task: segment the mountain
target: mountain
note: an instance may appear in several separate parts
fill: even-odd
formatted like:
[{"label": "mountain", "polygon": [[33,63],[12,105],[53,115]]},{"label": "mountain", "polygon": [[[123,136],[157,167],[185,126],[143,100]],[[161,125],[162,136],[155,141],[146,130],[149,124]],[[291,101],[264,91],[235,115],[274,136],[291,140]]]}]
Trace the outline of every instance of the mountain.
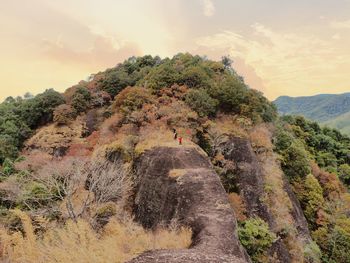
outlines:
[{"label": "mountain", "polygon": [[350,93],[346,93],[342,94],[324,94],[306,97],[294,97],[282,96],[276,99],[274,103],[277,107],[279,112],[283,115],[300,115],[304,116],[309,119],[331,127],[336,128],[345,133],[350,134]]},{"label": "mountain", "polygon": [[162,58],[152,56],[132,57],[114,67],[94,75],[87,81],[82,81],[62,93],[48,90],[32,98],[7,98],[0,107],[0,261],[5,262],[80,262],[150,263],[155,262],[183,263],[320,262],[349,262],[350,212],[350,139],[335,129],[321,129],[317,123],[299,116],[278,118],[276,107],[259,92],[248,87],[231,66],[229,60],[215,61],[189,54],[178,54],[171,58]]}]

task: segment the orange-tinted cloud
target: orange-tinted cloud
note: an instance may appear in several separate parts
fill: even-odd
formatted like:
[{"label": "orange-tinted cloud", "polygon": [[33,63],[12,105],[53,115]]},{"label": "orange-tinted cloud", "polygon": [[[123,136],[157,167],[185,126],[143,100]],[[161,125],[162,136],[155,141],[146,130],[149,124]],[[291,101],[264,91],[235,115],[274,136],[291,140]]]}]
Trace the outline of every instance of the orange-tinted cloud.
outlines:
[{"label": "orange-tinted cloud", "polygon": [[198,39],[197,44],[204,48],[211,49],[224,50],[233,57],[237,57],[242,60],[245,64],[254,69],[253,72],[244,72],[248,77],[256,74],[265,88],[265,93],[268,97],[273,99],[277,96],[286,94],[294,96],[307,95],[311,95],[317,93],[345,92],[349,90],[347,83],[350,83],[349,67],[344,64],[350,60],[350,55],[347,47],[333,38],[325,39],[300,33],[283,33],[277,32],[261,24],[254,24],[251,31],[251,35],[245,35],[230,31],[225,31],[209,36]]}]

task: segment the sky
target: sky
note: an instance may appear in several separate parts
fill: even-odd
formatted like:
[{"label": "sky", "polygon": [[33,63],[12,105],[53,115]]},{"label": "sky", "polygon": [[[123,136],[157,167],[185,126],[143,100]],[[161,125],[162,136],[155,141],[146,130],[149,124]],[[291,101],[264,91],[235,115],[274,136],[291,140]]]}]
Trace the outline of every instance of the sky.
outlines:
[{"label": "sky", "polygon": [[0,101],[9,96],[22,95],[27,92],[37,94],[50,87],[62,91],[90,75],[114,66],[129,57],[148,54],[169,57],[181,52],[203,55],[216,60],[227,54],[234,60],[233,66],[250,87],[262,91],[271,101],[280,95],[297,96],[307,96],[322,93],[341,93],[350,91],[350,0],[211,0],[11,0],[0,0]]}]

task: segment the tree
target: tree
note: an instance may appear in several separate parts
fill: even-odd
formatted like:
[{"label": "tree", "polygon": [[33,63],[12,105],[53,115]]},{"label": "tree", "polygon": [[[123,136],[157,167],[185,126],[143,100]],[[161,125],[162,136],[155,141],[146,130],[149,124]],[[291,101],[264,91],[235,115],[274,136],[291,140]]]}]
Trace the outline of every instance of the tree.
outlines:
[{"label": "tree", "polygon": [[72,98],[72,106],[77,114],[83,112],[84,112],[89,108],[92,97],[88,89],[84,87],[78,87],[74,94]]},{"label": "tree", "polygon": [[223,56],[222,59],[222,64],[224,65],[225,69],[228,69],[232,67],[233,60],[228,56]]},{"label": "tree", "polygon": [[304,213],[306,218],[311,225],[312,225],[314,229],[316,225],[317,216],[317,212],[322,208],[323,208],[325,201],[323,197],[323,190],[318,181],[312,174],[308,174],[310,175],[307,175],[304,184],[303,191],[299,192],[298,196],[303,207]]},{"label": "tree", "polygon": [[25,121],[30,128],[34,129],[49,122],[53,120],[53,112],[56,107],[64,103],[65,101],[62,95],[52,89],[48,89],[43,93],[38,95],[34,98],[23,101],[19,109],[19,114],[23,121]]},{"label": "tree", "polygon": [[219,103],[218,100],[214,99],[209,95],[205,89],[193,89],[188,92],[185,98],[186,103],[195,111],[197,112],[200,117],[204,117],[207,116],[211,117],[215,115]]},{"label": "tree", "polygon": [[5,134],[0,134],[0,164],[2,164],[5,160],[7,158],[14,159],[17,157],[18,153],[19,152],[14,139],[10,136]]},{"label": "tree", "polygon": [[209,90],[209,94],[220,102],[219,107],[227,112],[240,113],[241,107],[244,103],[247,96],[247,87],[242,81],[235,77],[231,75],[229,75],[221,81],[217,83],[217,87],[213,87],[213,88]]},{"label": "tree", "polygon": [[309,166],[310,161],[308,157],[308,155],[302,144],[297,142],[293,142],[290,147],[289,147],[284,151],[282,153],[283,158],[282,163],[282,167],[285,173],[291,180],[301,178],[305,178],[311,171],[310,164]]},{"label": "tree", "polygon": [[23,97],[25,98],[23,99],[31,99],[35,97],[29,92],[26,92]]}]

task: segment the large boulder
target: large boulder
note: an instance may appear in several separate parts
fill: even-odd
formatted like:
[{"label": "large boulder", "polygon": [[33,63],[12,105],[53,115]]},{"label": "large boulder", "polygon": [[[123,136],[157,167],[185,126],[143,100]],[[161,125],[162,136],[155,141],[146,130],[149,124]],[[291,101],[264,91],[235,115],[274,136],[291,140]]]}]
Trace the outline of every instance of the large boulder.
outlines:
[{"label": "large boulder", "polygon": [[243,262],[250,262],[248,255],[241,246],[236,233],[237,227],[235,217],[219,177],[212,168],[210,163],[205,155],[200,153],[197,148],[177,148],[159,147],[145,152],[136,163],[135,168],[138,182],[135,197],[134,212],[136,220],[147,228],[154,228],[160,225],[166,225],[174,221],[191,228],[193,232],[193,242],[190,248],[186,250],[159,250],[147,252],[132,260],[133,263],[146,262]]}]

